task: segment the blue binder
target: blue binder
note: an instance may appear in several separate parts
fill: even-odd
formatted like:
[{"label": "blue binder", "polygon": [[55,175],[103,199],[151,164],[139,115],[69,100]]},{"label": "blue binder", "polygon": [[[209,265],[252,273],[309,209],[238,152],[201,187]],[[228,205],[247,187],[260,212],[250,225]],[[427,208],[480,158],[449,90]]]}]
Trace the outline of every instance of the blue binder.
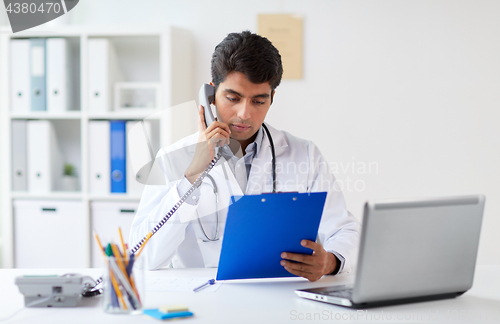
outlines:
[{"label": "blue binder", "polygon": [[111,181],[111,193],[126,193],[126,144],[125,137],[126,121],[115,120],[117,121],[110,121],[110,143]]},{"label": "blue binder", "polygon": [[317,193],[283,193],[243,196],[229,207],[216,280],[285,277],[291,277],[295,276],[287,271],[280,264],[282,252],[312,254],[312,250],[304,247],[300,243],[303,238],[315,242],[327,193],[321,192]]},{"label": "blue binder", "polygon": [[31,86],[31,111],[46,111],[46,40],[43,38],[32,38],[30,41],[30,64]]}]

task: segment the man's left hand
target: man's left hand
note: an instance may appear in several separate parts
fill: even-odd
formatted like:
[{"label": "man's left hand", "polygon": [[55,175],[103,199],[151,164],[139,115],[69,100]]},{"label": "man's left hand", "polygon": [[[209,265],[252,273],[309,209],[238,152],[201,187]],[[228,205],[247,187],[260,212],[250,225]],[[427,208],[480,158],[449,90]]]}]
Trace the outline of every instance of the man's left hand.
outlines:
[{"label": "man's left hand", "polygon": [[[311,281],[316,281],[326,274],[331,274],[336,269],[337,263],[337,259],[332,253],[325,251],[321,244],[307,240],[302,240],[301,245],[314,251],[312,255],[284,252],[280,255],[284,260],[281,261],[281,265],[284,266],[287,271],[295,275],[303,277]],[[297,261],[295,262],[291,262],[287,260]]]}]

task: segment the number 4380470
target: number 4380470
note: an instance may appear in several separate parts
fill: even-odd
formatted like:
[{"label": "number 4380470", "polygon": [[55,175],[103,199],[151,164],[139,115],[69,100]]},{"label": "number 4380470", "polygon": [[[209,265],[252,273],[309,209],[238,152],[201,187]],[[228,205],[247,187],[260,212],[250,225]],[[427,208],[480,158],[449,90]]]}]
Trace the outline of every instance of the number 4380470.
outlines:
[{"label": "number 4380470", "polygon": [[52,3],[48,2],[39,4],[35,3],[9,3],[5,10],[9,13],[38,13],[36,12],[45,13],[59,13],[61,10],[61,3]]}]

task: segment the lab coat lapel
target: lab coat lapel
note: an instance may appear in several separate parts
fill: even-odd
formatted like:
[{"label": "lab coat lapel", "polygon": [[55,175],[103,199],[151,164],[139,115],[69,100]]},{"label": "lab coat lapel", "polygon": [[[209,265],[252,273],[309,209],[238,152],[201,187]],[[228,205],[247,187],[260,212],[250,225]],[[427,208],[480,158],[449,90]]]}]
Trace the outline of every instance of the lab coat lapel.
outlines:
[{"label": "lab coat lapel", "polygon": [[[215,174],[213,176],[219,187],[220,186],[230,187],[227,190],[231,196],[231,191],[234,196],[243,196],[244,194],[241,189],[234,175],[229,166],[227,161],[222,157],[217,166],[211,171]],[[227,179],[225,174],[223,168],[225,168],[225,172],[227,175]],[[229,178],[229,184],[226,182]],[[229,202],[229,196],[228,199]]]}]

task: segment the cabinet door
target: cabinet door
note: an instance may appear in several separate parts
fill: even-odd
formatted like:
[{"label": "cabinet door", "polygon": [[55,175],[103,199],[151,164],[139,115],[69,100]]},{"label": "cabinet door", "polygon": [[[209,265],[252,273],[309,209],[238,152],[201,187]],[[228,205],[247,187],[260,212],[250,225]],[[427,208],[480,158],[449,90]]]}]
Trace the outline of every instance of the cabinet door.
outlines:
[{"label": "cabinet door", "polygon": [[83,203],[67,201],[42,201],[14,200],[15,266],[19,268],[87,268],[86,249],[86,239],[87,235],[83,209]]},{"label": "cabinet door", "polygon": [[[118,228],[122,228],[121,229],[125,243],[128,244],[129,250],[135,242],[128,242],[131,225],[139,204],[135,202],[91,202],[91,215],[92,227],[99,237],[104,248],[107,244],[112,242],[119,245],[121,250],[121,243],[119,235]],[[103,256],[99,249],[98,245],[94,237],[92,243],[92,267],[104,267]]]}]

